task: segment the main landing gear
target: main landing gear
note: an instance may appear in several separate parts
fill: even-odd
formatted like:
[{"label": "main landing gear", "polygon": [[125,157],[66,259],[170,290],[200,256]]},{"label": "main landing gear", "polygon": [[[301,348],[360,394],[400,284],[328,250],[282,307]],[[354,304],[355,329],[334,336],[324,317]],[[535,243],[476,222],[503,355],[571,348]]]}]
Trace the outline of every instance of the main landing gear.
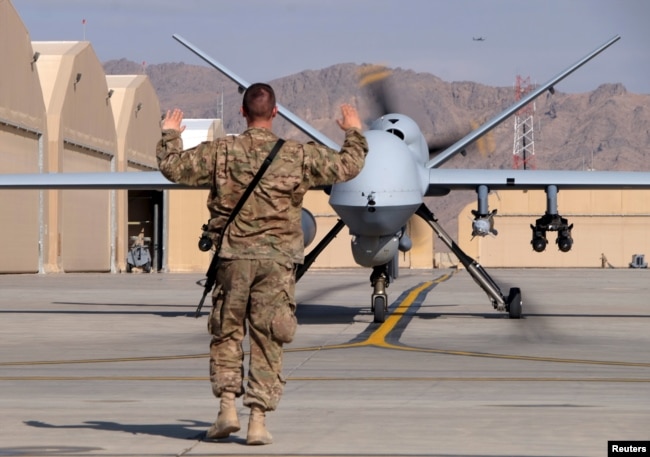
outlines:
[{"label": "main landing gear", "polygon": [[510,318],[517,319],[521,317],[523,305],[521,290],[515,287],[510,289],[508,297],[505,297],[498,286],[481,265],[465,253],[444,230],[435,218],[432,212],[423,203],[415,213],[426,221],[443,242],[448,246],[460,261],[477,284],[481,287],[491,300],[493,306],[496,310],[508,312]]},{"label": "main landing gear", "polygon": [[[415,213],[425,220],[444,243],[448,246],[461,262],[475,281],[487,294],[496,310],[508,312],[510,318],[517,319],[522,316],[522,294],[519,288],[511,288],[507,297],[502,294],[500,288],[482,267],[473,259],[463,252],[445,231],[435,218],[433,214],[423,203]],[[373,290],[371,298],[371,308],[375,323],[384,323],[388,312],[388,303],[386,289],[390,283],[391,273],[391,262],[374,267],[370,279]],[[300,279],[312,264],[316,258],[346,225],[339,219],[336,224],[311,252],[305,256],[305,263],[296,267],[296,282]]]}]

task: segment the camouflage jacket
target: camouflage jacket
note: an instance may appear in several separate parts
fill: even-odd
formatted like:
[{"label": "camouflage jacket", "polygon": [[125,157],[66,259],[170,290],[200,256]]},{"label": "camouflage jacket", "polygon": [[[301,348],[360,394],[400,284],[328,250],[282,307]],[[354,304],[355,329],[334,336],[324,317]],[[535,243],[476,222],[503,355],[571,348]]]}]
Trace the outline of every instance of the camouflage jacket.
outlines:
[{"label": "camouflage jacket", "polygon": [[[303,235],[301,225],[301,213],[303,197],[309,188],[346,181],[356,176],[362,169],[368,149],[366,139],[358,129],[348,129],[340,152],[311,142],[304,144],[291,140],[286,141],[237,216],[227,228],[220,252],[221,258],[240,259],[266,258],[301,263],[304,257]],[[269,129],[252,128],[237,136],[228,136],[205,142],[184,151],[179,131],[165,130],[157,146],[158,165],[164,176],[173,182],[194,186],[210,187],[207,205],[210,214],[209,231],[215,241],[233,209],[279,138]]]}]

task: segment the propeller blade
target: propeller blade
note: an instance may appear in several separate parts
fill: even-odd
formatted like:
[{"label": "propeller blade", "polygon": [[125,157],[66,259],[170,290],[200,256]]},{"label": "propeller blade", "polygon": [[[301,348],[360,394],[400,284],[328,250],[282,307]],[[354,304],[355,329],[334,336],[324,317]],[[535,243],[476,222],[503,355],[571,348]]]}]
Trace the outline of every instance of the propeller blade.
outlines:
[{"label": "propeller blade", "polygon": [[[418,123],[428,116],[423,110],[418,110],[419,105],[413,96],[401,90],[401,97],[397,96],[398,90],[394,86],[390,77],[394,71],[383,65],[365,65],[359,71],[359,86],[367,93],[371,106],[371,118],[369,124],[381,117],[393,113],[405,114],[413,118]],[[428,142],[429,156],[434,155],[450,147],[470,132],[469,128],[462,132],[448,132],[442,135],[437,135],[435,139]]]},{"label": "propeller blade", "polygon": [[367,94],[370,101],[374,106],[371,107],[373,112],[371,115],[373,121],[378,118],[387,114],[398,112],[396,97],[393,95],[394,91],[390,90],[389,78],[392,74],[392,70],[382,65],[367,65],[359,69],[359,85]]}]

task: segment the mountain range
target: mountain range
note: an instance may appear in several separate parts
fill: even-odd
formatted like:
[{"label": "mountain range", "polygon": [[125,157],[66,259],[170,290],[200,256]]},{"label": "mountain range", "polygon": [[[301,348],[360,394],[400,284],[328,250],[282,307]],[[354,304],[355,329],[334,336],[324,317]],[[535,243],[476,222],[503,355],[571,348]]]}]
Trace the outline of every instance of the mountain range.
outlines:
[{"label": "mountain range", "polygon": [[[530,87],[529,77],[518,77],[519,83],[509,87],[492,87],[469,81],[447,82],[434,75],[398,68],[387,69],[385,78],[378,82],[361,85],[362,76],[375,69],[369,64],[344,63],[317,70],[307,70],[268,82],[274,87],[279,103],[337,142],[342,142],[343,136],[335,122],[340,104],[346,102],[355,104],[367,126],[389,106],[391,110],[408,115],[416,120],[428,142],[440,145],[450,144],[510,106]],[[564,93],[557,89],[537,98],[519,117],[532,125],[532,149],[529,140],[527,168],[569,170],[650,170],[650,95],[629,93],[621,83],[604,83],[592,91],[583,93]],[[162,111],[179,106],[188,118],[222,118],[227,132],[236,134],[246,127],[239,113],[241,96],[236,85],[212,68],[182,63],[166,63],[146,66],[123,59],[104,62],[105,74],[147,74],[158,95]],[[468,149],[465,156],[458,155],[447,162],[442,167],[479,169],[486,168],[508,169],[516,166],[513,150],[515,143],[515,116],[493,130],[487,137]],[[448,231],[455,236],[457,226],[455,218],[462,207],[475,200],[474,192],[456,192],[447,197],[427,198],[427,203]],[[306,140],[304,135],[282,118],[274,126],[280,136]],[[589,71],[588,66],[577,71]]]}]

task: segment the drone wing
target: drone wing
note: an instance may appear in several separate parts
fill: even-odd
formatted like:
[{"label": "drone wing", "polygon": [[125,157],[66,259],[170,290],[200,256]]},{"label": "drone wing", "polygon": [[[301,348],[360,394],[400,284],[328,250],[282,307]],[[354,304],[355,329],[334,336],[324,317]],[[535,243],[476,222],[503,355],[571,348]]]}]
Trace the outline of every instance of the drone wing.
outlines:
[{"label": "drone wing", "polygon": [[550,185],[558,189],[645,189],[650,188],[650,172],[592,171],[520,170],[444,169],[429,169],[429,185],[425,195],[430,196],[444,195],[451,190],[475,190],[480,186],[486,186],[491,190],[532,190],[537,189],[546,190]]},{"label": "drone wing", "polygon": [[547,82],[528,94],[516,103],[475,130],[441,152],[426,164],[426,168],[436,168],[440,166],[455,155],[464,151],[470,144],[483,136],[500,124],[510,116],[532,101],[547,90],[553,93],[555,85],[606,49],[620,39],[620,35],[616,35],[571,66],[554,77]]},{"label": "drone wing", "polygon": [[[336,150],[340,149],[340,145],[335,142],[280,104],[277,104],[278,108],[278,113],[297,128],[317,142]],[[179,35],[175,33],[172,37],[207,63],[237,84],[242,92],[251,85],[248,82],[217,61],[206,54],[197,47]]]},{"label": "drone wing", "polygon": [[171,188],[185,188],[169,181],[159,172],[152,171],[150,172],[98,172],[76,173],[36,173],[14,174],[0,174],[0,189],[134,189],[150,189],[159,190]]}]

